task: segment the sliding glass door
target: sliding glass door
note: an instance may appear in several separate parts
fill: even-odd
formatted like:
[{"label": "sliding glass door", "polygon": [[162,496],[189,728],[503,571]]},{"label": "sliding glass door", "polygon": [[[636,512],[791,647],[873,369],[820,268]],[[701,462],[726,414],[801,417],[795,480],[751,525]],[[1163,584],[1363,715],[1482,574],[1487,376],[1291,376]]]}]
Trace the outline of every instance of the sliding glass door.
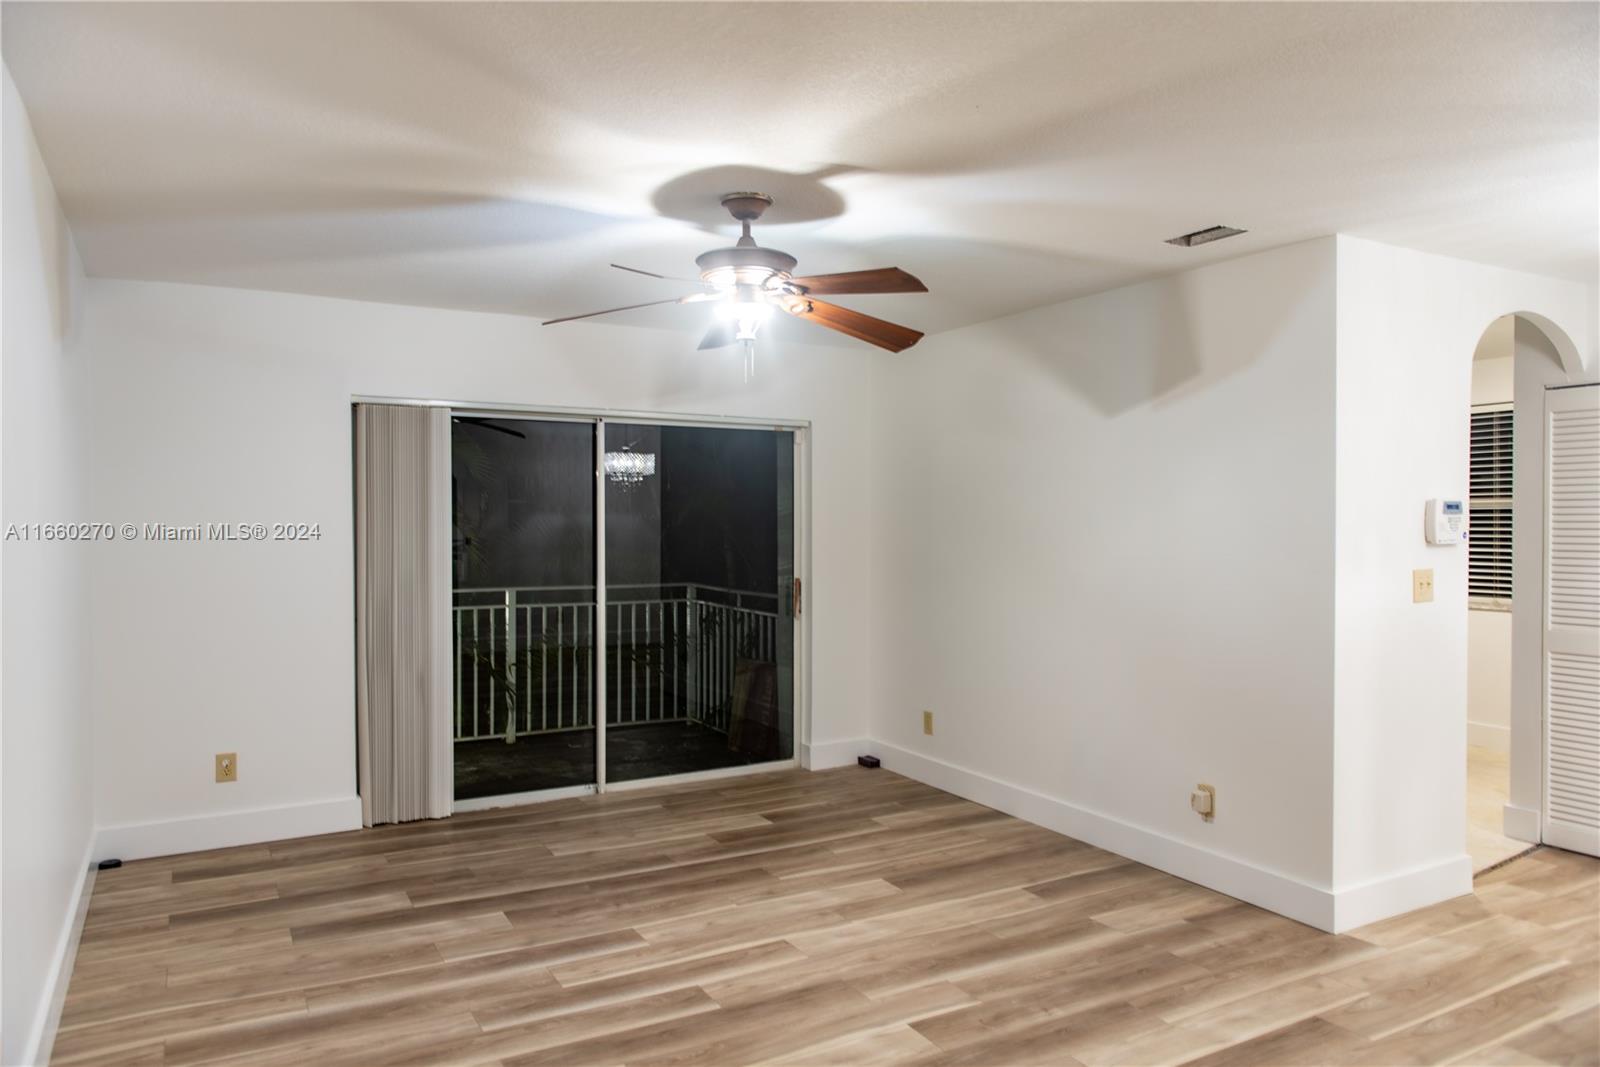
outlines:
[{"label": "sliding glass door", "polygon": [[452,436],[454,488],[455,794],[457,801],[599,788],[630,782],[789,761],[795,757],[795,434],[793,430],[580,419],[560,420],[457,412]]},{"label": "sliding glass door", "polygon": [[794,629],[793,432],[736,428],[608,422],[605,426],[605,546],[608,624],[605,780],[613,783],[787,760],[794,756],[793,661]]},{"label": "sliding glass door", "polygon": [[454,601],[452,608],[454,649],[455,799],[460,800],[593,786],[597,780],[596,693],[596,443],[594,423],[456,415],[452,422]]}]

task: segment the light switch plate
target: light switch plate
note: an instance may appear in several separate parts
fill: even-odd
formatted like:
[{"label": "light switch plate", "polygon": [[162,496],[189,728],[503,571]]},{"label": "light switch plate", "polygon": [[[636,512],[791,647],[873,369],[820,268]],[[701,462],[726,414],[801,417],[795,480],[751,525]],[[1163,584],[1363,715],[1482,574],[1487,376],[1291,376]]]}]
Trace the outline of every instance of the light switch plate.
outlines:
[{"label": "light switch plate", "polygon": [[1433,602],[1434,598],[1434,571],[1430,568],[1413,570],[1413,603]]}]

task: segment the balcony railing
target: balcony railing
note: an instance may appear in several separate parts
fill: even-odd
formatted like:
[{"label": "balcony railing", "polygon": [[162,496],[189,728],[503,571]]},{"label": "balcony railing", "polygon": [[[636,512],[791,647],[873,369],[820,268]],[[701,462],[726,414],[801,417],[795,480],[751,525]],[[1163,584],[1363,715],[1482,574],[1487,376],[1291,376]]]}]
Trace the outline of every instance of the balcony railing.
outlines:
[{"label": "balcony railing", "polygon": [[[592,585],[455,589],[453,612],[455,741],[516,737],[594,727],[595,606]],[[726,731],[734,692],[735,664],[741,660],[777,663],[781,628],[778,595],[697,584],[609,586],[607,592],[605,721],[610,725],[687,721]]]}]

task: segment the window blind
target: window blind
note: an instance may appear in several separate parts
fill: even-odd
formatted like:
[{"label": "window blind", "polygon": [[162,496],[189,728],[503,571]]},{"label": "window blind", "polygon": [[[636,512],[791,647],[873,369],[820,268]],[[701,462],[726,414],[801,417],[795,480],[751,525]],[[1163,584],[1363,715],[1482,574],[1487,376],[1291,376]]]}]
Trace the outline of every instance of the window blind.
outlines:
[{"label": "window blind", "polygon": [[1468,593],[1475,606],[1509,608],[1512,595],[1512,542],[1513,411],[1508,404],[1474,408],[1471,415],[1469,493]]}]

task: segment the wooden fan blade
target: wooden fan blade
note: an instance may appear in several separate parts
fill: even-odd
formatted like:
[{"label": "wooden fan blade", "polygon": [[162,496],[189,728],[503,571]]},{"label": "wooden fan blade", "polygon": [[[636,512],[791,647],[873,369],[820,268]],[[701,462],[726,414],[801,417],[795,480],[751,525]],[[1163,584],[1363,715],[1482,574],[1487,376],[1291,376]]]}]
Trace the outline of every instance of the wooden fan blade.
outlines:
[{"label": "wooden fan blade", "polygon": [[712,324],[697,347],[699,351],[723,347],[733,344],[736,340],[737,324],[733,322],[719,319]]},{"label": "wooden fan blade", "polygon": [[540,325],[548,325],[577,320],[624,311],[667,304],[679,304],[702,300],[708,298],[707,294],[696,293],[677,298],[673,298],[607,309],[599,311],[577,315],[563,317],[545,321]]},{"label": "wooden fan blade", "polygon": [[899,352],[917,343],[925,335],[916,330],[857,312],[843,307],[807,297],[798,297],[785,304],[784,308],[790,314],[893,352]]},{"label": "wooden fan blade", "polygon": [[927,287],[916,277],[898,268],[891,267],[877,269],[792,278],[791,283],[810,293],[837,295],[918,292],[928,292]]}]

